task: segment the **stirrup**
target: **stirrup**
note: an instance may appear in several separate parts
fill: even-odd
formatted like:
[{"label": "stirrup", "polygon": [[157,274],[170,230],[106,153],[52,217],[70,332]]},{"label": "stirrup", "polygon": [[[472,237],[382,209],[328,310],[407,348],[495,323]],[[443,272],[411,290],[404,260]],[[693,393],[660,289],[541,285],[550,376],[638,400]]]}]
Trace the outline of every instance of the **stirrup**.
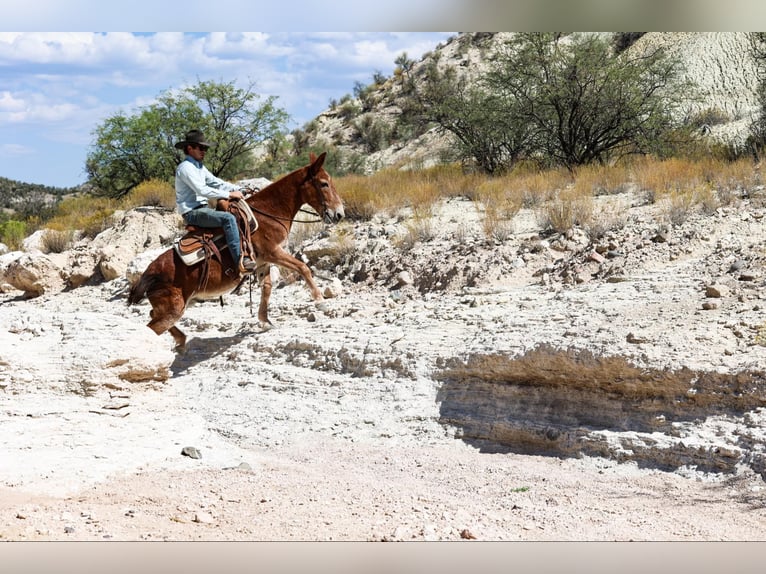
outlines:
[{"label": "stirrup", "polygon": [[253,266],[252,269],[247,269],[244,265],[244,255],[240,257],[239,264],[239,272],[243,275],[247,275],[251,274],[256,271],[257,267],[256,263],[251,259],[250,260]]}]

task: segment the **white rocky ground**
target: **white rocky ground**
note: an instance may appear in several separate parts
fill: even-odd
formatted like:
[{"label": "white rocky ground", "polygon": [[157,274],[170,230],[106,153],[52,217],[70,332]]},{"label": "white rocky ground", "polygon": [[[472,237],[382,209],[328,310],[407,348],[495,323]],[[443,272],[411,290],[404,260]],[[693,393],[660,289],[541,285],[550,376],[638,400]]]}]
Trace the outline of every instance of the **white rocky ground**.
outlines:
[{"label": "white rocky ground", "polygon": [[[380,217],[369,223],[352,225],[354,245],[339,257],[319,256],[328,237],[304,243],[303,254],[315,264],[323,288],[339,279],[343,290],[317,308],[302,283],[284,280],[272,295],[274,329],[262,331],[250,311],[248,291],[190,306],[180,325],[190,337],[187,353],[175,355],[169,334],[159,338],[146,328],[149,304],[126,307],[128,263],[122,261],[123,276],[107,280],[92,279],[73,289],[50,285],[33,298],[11,283],[12,254],[0,261],[4,284],[0,309],[0,539],[21,540],[763,540],[766,509],[763,456],[766,439],[766,388],[760,375],[764,357],[764,208],[757,192],[736,204],[666,229],[657,223],[657,208],[628,195],[615,198],[624,204],[626,225],[595,246],[576,233],[567,238],[542,237],[533,213],[522,210],[507,241],[487,243],[473,203],[457,198],[443,203],[434,215],[433,237],[403,252],[393,246],[408,222],[404,217]],[[461,404],[444,387],[472,383],[443,377],[446,362],[495,353],[519,358],[540,344],[618,357],[658,374],[685,368],[701,373],[754,374],[748,408],[710,408],[651,432],[637,427],[589,428],[580,421],[555,420],[555,412],[594,408],[587,396],[563,393],[530,409],[573,438],[604,441],[603,456],[523,454],[512,444],[487,443],[461,415],[469,416],[474,397]],[[728,453],[729,465],[714,471],[683,463],[690,447],[701,453]],[[489,435],[510,422],[502,415],[518,406],[490,393],[497,420],[483,421]],[[165,222],[142,237],[134,251],[156,250],[171,223]],[[653,443],[655,460],[631,461],[626,445]],[[109,230],[111,245],[136,245],[133,239],[116,235]],[[108,256],[101,250],[90,263],[95,270]],[[201,459],[181,454],[187,446],[199,450]],[[634,404],[619,403],[629,422]],[[146,209],[139,225],[157,215]],[[507,387],[495,380],[482,390]],[[667,405],[670,417],[683,407]],[[487,401],[474,403],[486,414]]]}]

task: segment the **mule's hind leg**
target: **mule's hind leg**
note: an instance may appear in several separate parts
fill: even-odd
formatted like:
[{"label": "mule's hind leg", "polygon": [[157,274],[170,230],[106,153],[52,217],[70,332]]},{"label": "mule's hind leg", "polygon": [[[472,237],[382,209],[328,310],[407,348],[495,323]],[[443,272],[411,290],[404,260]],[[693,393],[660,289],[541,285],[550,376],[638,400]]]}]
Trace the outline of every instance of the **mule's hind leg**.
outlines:
[{"label": "mule's hind leg", "polygon": [[150,314],[151,320],[147,326],[157,334],[160,335],[167,331],[172,335],[176,343],[176,350],[182,352],[185,350],[186,338],[185,334],[174,325],[181,317],[185,309],[185,301],[180,291],[172,288],[158,293],[149,294],[149,299],[153,308]]}]

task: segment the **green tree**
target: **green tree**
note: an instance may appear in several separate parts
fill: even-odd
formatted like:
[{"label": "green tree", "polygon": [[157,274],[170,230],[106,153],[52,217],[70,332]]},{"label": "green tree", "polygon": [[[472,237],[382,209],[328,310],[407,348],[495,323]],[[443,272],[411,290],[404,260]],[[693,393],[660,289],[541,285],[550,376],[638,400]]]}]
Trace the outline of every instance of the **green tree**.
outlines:
[{"label": "green tree", "polygon": [[204,162],[213,174],[230,180],[253,166],[252,152],[262,143],[284,131],[289,118],[286,112],[275,105],[276,97],[269,97],[264,100],[255,92],[253,83],[245,88],[237,88],[233,82],[223,83],[202,80],[195,85],[176,91],[166,91],[160,94],[155,102],[130,115],[120,112],[109,117],[93,131],[94,140],[86,158],[86,172],[99,193],[112,197],[121,197],[142,182],[152,179],[170,180],[183,156],[173,145],[190,129],[201,129],[207,138],[216,144],[208,153]]},{"label": "green tree", "polygon": [[402,105],[401,120],[414,128],[416,134],[423,133],[428,125],[436,125],[440,131],[454,135],[459,154],[462,158],[472,160],[484,171],[491,174],[507,171],[529,149],[532,133],[527,122],[519,116],[517,102],[504,94],[492,92],[481,79],[471,83],[465,76],[460,76],[453,66],[441,67],[435,59],[427,65],[420,78],[408,78],[406,90],[409,95]]},{"label": "green tree", "polygon": [[488,89],[506,100],[515,102],[514,114],[533,131],[534,152],[570,168],[594,162],[602,163],[612,157],[635,152],[650,152],[662,149],[679,126],[681,106],[689,100],[694,86],[681,79],[680,60],[668,56],[661,47],[636,55],[627,51],[616,54],[604,38],[590,34],[576,34],[563,37],[552,33],[519,33],[499,52],[495,65],[487,78]]}]

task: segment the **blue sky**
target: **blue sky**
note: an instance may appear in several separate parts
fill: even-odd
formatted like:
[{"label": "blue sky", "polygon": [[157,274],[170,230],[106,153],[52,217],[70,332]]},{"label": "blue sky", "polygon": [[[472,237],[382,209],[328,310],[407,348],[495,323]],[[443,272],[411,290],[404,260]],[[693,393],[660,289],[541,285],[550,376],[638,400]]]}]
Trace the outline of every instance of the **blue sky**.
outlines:
[{"label": "blue sky", "polygon": [[370,2],[363,0],[182,0],[171,2],[140,0],[118,3],[95,0],[1,0],[0,25],[10,32],[0,32],[0,177],[66,188],[85,181],[84,164],[93,129],[115,111],[129,112],[149,103],[162,92],[202,80],[254,82],[257,94],[278,96],[277,104],[292,116],[292,127],[299,127],[325,109],[329,101],[352,93],[355,82],[370,83],[374,72],[392,73],[395,58],[404,51],[414,60],[453,34],[444,30],[485,31],[544,31],[559,30],[624,31],[632,30],[741,31],[764,29],[766,5],[762,0],[666,0],[652,4],[642,0],[393,0]]},{"label": "blue sky", "polygon": [[455,33],[437,32],[335,32],[240,32],[194,33],[172,32],[142,33],[110,32],[0,32],[0,176],[10,179],[59,187],[75,186],[85,181],[84,164],[94,128],[117,111],[131,113],[150,103],[161,92],[206,80],[236,82],[244,88],[252,81],[258,94],[278,97],[277,103],[293,118],[290,127],[299,127],[327,108],[329,101],[352,93],[355,82],[370,83],[376,70],[390,76],[397,56],[404,52],[415,60]]}]

